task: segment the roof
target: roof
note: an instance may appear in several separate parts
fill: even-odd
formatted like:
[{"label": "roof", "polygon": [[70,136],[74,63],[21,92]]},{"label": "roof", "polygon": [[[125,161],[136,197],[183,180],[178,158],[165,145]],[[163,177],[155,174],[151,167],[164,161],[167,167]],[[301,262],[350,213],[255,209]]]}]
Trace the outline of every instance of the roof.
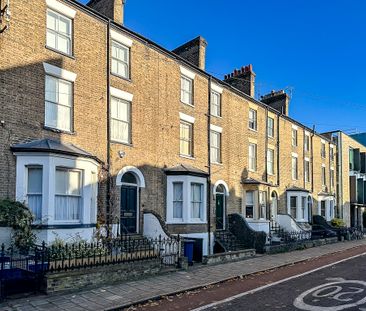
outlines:
[{"label": "roof", "polygon": [[296,187],[298,186],[292,186],[294,187],[287,188],[286,191],[294,191],[303,192],[307,192],[309,193],[310,191],[304,188]]},{"label": "roof", "polygon": [[11,146],[11,150],[15,152],[45,152],[52,153],[69,155],[73,156],[89,158],[93,159],[100,163],[103,162],[97,158],[97,157],[86,151],[72,144],[67,144],[56,140],[48,139],[37,140],[18,144]]},{"label": "roof", "polygon": [[251,178],[247,178],[242,181],[243,184],[252,184],[256,185],[261,184],[271,186],[273,185],[267,182],[262,181]]},{"label": "roof", "polygon": [[356,134],[348,135],[359,143],[365,146],[366,146],[366,133],[357,133],[359,134]]},{"label": "roof", "polygon": [[286,115],[281,114],[277,110],[262,102],[254,98],[234,87],[228,83],[212,75],[198,67],[182,57],[167,49],[157,43],[130,29],[122,25],[115,22],[91,7],[89,5],[96,0],[91,0],[85,5],[81,3],[76,0],[67,0],[70,4],[74,5],[88,13],[103,20],[105,22],[125,32],[149,46],[149,47],[157,50],[162,53],[164,53],[174,59],[190,67],[197,72],[201,73],[207,77],[211,77],[218,83],[223,86],[227,88],[231,91],[244,98],[252,101],[256,104],[267,109],[272,112],[306,130],[312,132],[316,135],[332,143],[328,138],[323,136],[312,129]]},{"label": "roof", "polygon": [[179,164],[179,165],[169,168],[164,169],[164,172],[168,175],[189,175],[202,177],[206,177],[209,175],[208,172],[201,170],[189,165],[183,164]]}]

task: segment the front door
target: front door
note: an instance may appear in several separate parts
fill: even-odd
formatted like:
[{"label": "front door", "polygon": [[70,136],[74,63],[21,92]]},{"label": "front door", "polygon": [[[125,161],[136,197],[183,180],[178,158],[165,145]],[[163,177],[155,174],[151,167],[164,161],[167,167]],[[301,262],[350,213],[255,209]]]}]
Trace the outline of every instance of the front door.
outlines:
[{"label": "front door", "polygon": [[223,230],[224,228],[224,219],[225,215],[224,210],[224,194],[220,193],[217,193],[216,196],[216,229],[219,230]]},{"label": "front door", "polygon": [[138,210],[137,205],[137,187],[133,186],[122,186],[121,189],[121,232],[126,234],[131,233],[137,233],[137,214]]}]

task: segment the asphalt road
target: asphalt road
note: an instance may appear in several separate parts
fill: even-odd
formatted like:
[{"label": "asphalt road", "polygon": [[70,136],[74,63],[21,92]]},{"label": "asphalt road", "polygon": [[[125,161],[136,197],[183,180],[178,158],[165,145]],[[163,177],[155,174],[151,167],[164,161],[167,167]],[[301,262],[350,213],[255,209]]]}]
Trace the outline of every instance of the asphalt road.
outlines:
[{"label": "asphalt road", "polygon": [[247,311],[282,310],[336,311],[341,310],[353,310],[366,311],[366,256],[361,256],[318,270],[314,272],[274,284],[264,288],[258,288],[248,292],[241,293],[233,297],[229,297],[223,302],[207,306],[202,306],[195,311],[205,310],[209,311],[213,310],[218,311],[243,310]]}]

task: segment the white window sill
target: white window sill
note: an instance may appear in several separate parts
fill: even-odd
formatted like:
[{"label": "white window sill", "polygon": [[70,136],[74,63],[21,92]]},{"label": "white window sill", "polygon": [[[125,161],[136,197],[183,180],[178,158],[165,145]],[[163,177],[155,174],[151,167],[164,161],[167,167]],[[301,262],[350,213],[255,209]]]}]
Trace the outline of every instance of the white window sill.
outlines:
[{"label": "white window sill", "polygon": [[212,161],[211,164],[218,165],[219,166],[223,166],[223,163],[222,162],[218,162]]},{"label": "white window sill", "polygon": [[223,117],[221,116],[216,115],[212,114],[209,116],[214,117],[219,119],[223,119]]},{"label": "white window sill", "polygon": [[195,107],[194,104],[183,102],[181,99],[181,103],[185,105],[189,106],[193,108]]},{"label": "white window sill", "polygon": [[252,169],[248,169],[249,172],[253,172],[254,173],[258,171],[253,169]]},{"label": "white window sill", "polygon": [[180,154],[179,156],[183,158],[191,160],[195,160],[195,157],[190,156],[188,155],[184,155]]},{"label": "white window sill", "polygon": [[275,176],[275,173],[268,173],[269,176]]},{"label": "white window sill", "polygon": [[266,136],[270,139],[274,139],[274,136]]},{"label": "white window sill", "polygon": [[248,128],[249,130],[253,132],[258,133],[258,130],[257,129],[253,129],[249,127]]}]

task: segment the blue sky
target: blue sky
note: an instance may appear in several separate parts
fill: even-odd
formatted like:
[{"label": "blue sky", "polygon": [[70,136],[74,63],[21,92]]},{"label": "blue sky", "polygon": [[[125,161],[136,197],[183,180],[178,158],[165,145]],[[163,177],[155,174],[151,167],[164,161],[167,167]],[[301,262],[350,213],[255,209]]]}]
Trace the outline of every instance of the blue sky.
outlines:
[{"label": "blue sky", "polygon": [[208,42],[206,70],[220,78],[234,69],[251,63],[257,76],[256,91],[257,95],[264,95],[270,91],[286,88],[292,95],[290,106],[290,116],[311,127],[315,125],[317,132],[339,129],[349,132],[366,131],[366,92],[365,88],[366,62],[366,38],[365,23],[366,1],[360,0],[347,1],[343,0],[226,0],[188,0],[180,1],[154,0],[127,0],[125,15],[125,26],[160,44],[168,49],[172,49],[201,34]]}]

